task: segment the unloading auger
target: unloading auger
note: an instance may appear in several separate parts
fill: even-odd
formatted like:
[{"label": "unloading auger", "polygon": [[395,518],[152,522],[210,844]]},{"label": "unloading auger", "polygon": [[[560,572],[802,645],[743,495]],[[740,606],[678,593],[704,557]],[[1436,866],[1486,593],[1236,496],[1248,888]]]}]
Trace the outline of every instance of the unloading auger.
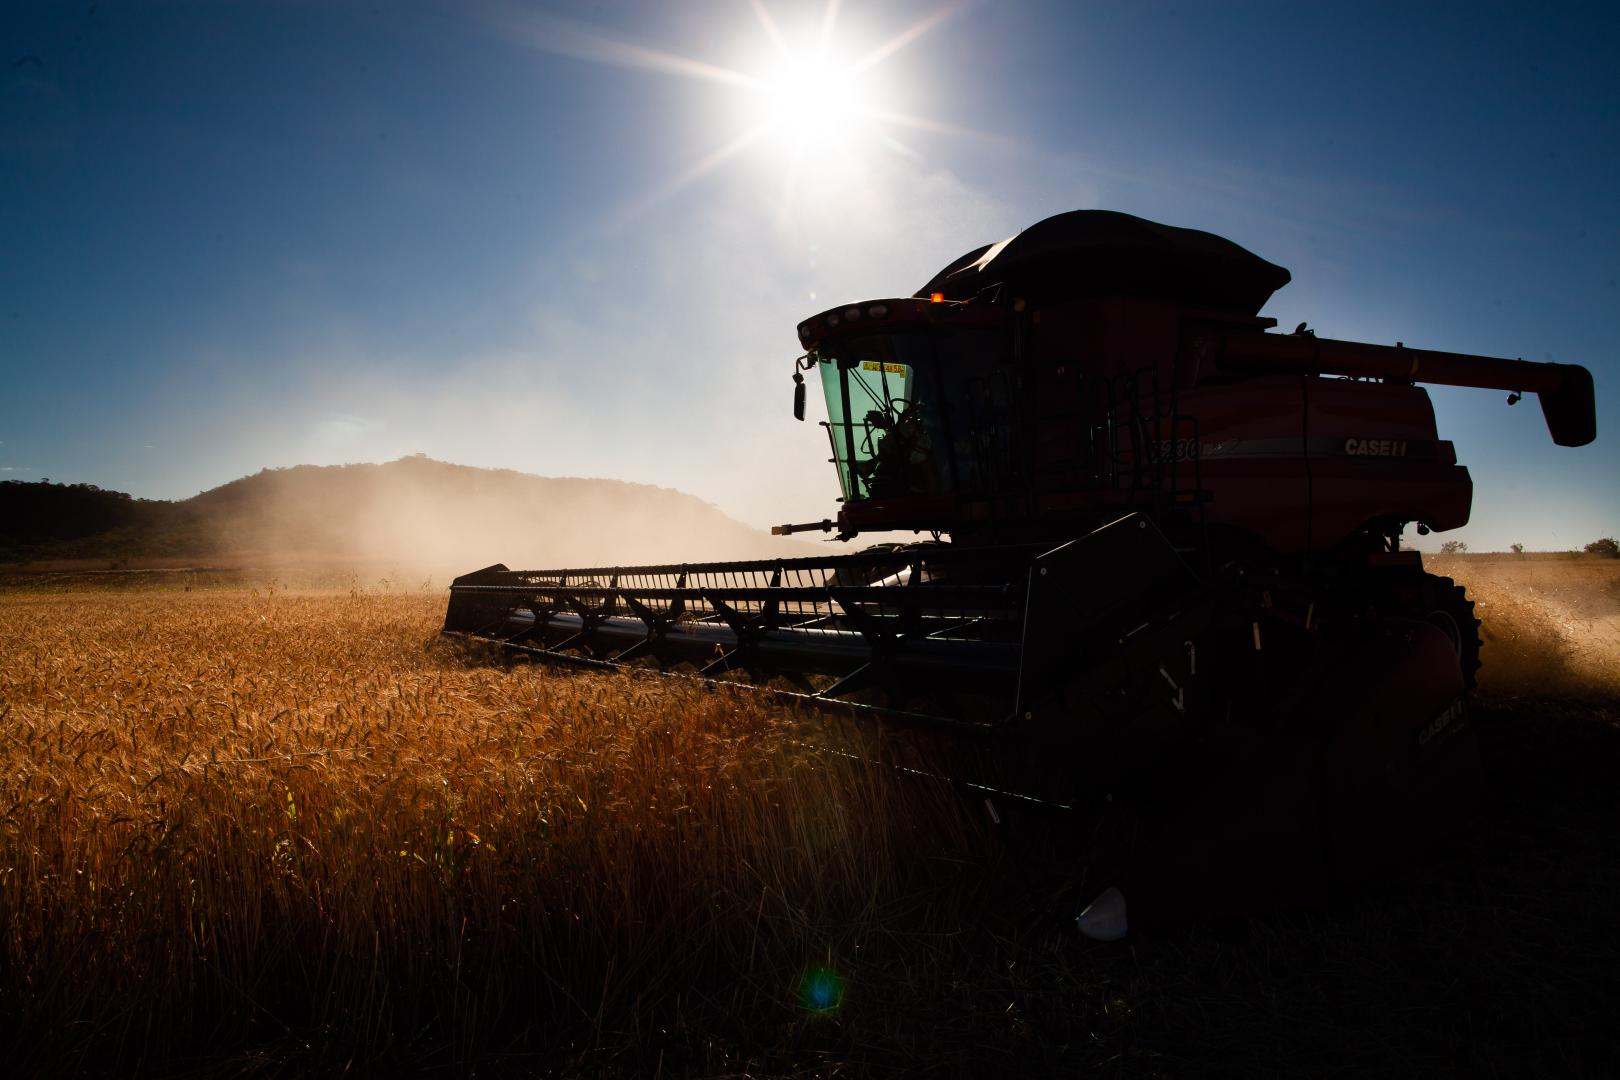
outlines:
[{"label": "unloading auger", "polygon": [[1126,894],[1133,922],[1274,901],[1405,859],[1467,819],[1479,763],[1465,705],[1479,662],[1478,621],[1461,587],[1427,572],[1401,536],[1467,524],[1472,481],[1437,428],[1424,382],[1536,394],[1554,442],[1579,447],[1596,437],[1592,379],[1584,367],[1323,339],[1303,325],[1286,335],[1256,313],[1290,274],[1223,238],[1105,211],[1073,211],[963,255],[911,296],[838,306],[799,324],[793,413],[804,419],[806,374],[820,381],[842,500],[836,519],[778,527],[774,533],[924,531],[939,539],[818,558],[525,571],[495,565],[454,580],[444,630],[559,662],[614,667],[637,664],[700,680],[740,678],[770,694],[984,735],[1002,787],[1067,806],[1132,806],[1145,824],[1112,889],[1081,920],[1094,937],[1123,932]]}]

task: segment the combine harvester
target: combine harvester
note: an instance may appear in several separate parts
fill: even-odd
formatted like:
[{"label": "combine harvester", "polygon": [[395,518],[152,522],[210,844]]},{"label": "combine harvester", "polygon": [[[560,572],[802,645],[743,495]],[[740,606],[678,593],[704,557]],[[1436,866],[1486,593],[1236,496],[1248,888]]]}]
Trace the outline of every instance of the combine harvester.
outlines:
[{"label": "combine harvester", "polygon": [[1105,211],[1071,211],[959,258],[912,296],[840,305],[800,323],[793,414],[803,421],[808,372],[824,391],[832,459],[843,493],[836,520],[781,526],[772,532],[930,533],[930,541],[779,561],[529,570],[492,566],[454,580],[444,632],[493,640],[509,651],[592,666],[652,665],[692,679],[747,678],[769,694],[970,733],[981,782],[1070,807],[1132,807],[1139,824],[1117,880],[1080,918],[1093,937],[1121,936],[1129,895],[1131,924],[1276,902],[1404,860],[1467,818],[1478,765],[1464,704],[1479,664],[1478,622],[1461,587],[1425,572],[1419,552],[1401,549],[1402,530],[1453,530],[1469,521],[1472,481],[1438,431],[1425,383],[1536,393],[1554,442],[1579,447],[1596,434],[1592,378],[1585,368],[1317,338],[1303,326],[1284,335],[1256,313],[1291,275],[1224,238]]}]

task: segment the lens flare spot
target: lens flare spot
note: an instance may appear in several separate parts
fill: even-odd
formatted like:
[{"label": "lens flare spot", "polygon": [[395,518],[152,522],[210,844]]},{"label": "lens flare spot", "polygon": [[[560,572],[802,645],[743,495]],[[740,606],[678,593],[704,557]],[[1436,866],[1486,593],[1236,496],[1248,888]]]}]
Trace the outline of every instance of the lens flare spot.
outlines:
[{"label": "lens flare spot", "polygon": [[844,980],[829,966],[819,966],[808,971],[800,982],[800,998],[805,1008],[811,1012],[820,1015],[830,1014],[839,1008],[844,994]]}]

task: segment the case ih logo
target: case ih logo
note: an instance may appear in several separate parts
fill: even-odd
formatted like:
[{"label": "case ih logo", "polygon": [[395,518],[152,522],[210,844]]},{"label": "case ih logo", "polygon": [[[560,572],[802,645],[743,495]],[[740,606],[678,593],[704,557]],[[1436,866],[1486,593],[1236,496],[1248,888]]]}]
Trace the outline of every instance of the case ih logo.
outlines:
[{"label": "case ih logo", "polygon": [[1452,726],[1464,715],[1464,702],[1460,698],[1444,710],[1418,732],[1417,742],[1420,747],[1425,746],[1437,736],[1451,733]]},{"label": "case ih logo", "polygon": [[1349,456],[1402,457],[1407,456],[1407,441],[1395,439],[1366,439],[1350,438],[1345,440],[1344,451]]}]

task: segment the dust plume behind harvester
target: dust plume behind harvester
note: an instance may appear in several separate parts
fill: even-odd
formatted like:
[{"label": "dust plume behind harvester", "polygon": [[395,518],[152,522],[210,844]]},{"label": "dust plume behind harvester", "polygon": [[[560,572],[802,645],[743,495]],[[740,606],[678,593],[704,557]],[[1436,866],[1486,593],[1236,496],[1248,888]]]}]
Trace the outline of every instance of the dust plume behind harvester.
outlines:
[{"label": "dust plume behind harvester", "polygon": [[912,296],[843,304],[800,323],[793,412],[803,420],[806,375],[824,392],[832,462],[844,494],[835,519],[773,529],[859,535],[910,529],[933,539],[812,559],[517,571],[494,565],[454,581],[444,632],[496,640],[505,649],[577,664],[653,666],[689,678],[739,677],[774,694],[952,729],[971,737],[988,784],[1067,807],[1131,807],[1139,830],[1118,870],[1121,886],[1081,921],[1093,936],[1113,936],[1131,922],[1270,901],[1399,861],[1466,818],[1478,760],[1464,705],[1479,662],[1478,622],[1463,591],[1399,545],[1404,527],[1444,531],[1467,523],[1473,485],[1437,428],[1424,382],[1536,394],[1554,442],[1580,446],[1595,438],[1592,378],[1584,368],[1316,338],[1305,326],[1283,335],[1257,313],[1290,274],[1225,239],[1108,211],[1063,213],[952,262]]}]

